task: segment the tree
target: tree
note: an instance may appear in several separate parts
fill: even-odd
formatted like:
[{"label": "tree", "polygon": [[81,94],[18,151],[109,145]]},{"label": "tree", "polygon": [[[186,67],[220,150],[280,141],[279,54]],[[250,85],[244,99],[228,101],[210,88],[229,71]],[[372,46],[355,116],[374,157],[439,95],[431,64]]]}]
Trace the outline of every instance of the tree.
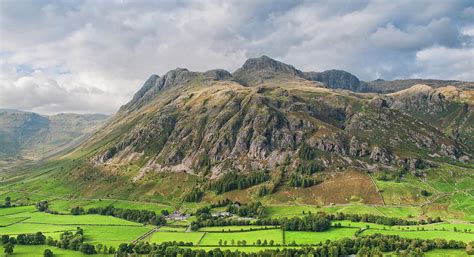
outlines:
[{"label": "tree", "polygon": [[2,235],[2,243],[5,244],[9,242],[9,235]]},{"label": "tree", "polygon": [[12,243],[8,242],[8,243],[4,245],[4,254],[5,252],[7,256],[8,255],[12,254],[14,249],[14,245]]},{"label": "tree", "polygon": [[53,256],[53,252],[49,249],[45,249],[44,252],[44,257],[52,257]]},{"label": "tree", "polygon": [[7,207],[11,207],[11,199],[8,195],[5,199],[5,203],[4,206]]},{"label": "tree", "polygon": [[77,206],[71,209],[71,214],[74,215],[80,215],[85,213],[85,210],[81,207]]},{"label": "tree", "polygon": [[94,245],[89,244],[85,243],[83,244],[79,247],[79,251],[86,254],[95,254],[97,253],[95,249]]},{"label": "tree", "polygon": [[431,195],[428,191],[423,189],[422,191],[421,189],[421,195],[426,197]]},{"label": "tree", "polygon": [[48,201],[41,201],[37,203],[36,206],[37,210],[42,212],[47,210],[48,208]]}]

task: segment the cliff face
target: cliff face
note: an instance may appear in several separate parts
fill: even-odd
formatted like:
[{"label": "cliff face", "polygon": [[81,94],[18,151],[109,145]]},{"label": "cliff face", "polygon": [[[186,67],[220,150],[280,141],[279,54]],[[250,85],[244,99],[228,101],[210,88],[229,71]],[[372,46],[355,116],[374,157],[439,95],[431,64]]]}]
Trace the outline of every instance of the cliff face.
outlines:
[{"label": "cliff face", "polygon": [[[180,69],[170,71],[162,77],[152,76],[128,104],[124,105],[116,116],[98,133],[83,145],[98,150],[88,159],[98,169],[111,169],[133,165],[136,169],[134,180],[144,179],[151,172],[171,172],[182,171],[212,178],[231,171],[247,173],[257,170],[272,169],[291,158],[290,170],[307,165],[315,165],[330,171],[352,166],[374,169],[378,167],[391,168],[419,169],[431,165],[445,158],[465,162],[471,158],[473,143],[472,92],[455,88],[434,89],[428,86],[417,86],[398,93],[385,95],[364,94],[327,88],[326,83],[331,83],[339,88],[360,91],[354,85],[363,83],[345,73],[331,72],[319,77],[312,73],[303,73],[292,66],[264,57],[248,60],[242,68],[231,74],[223,70],[217,70],[201,73]],[[455,119],[450,120],[452,115],[464,115],[462,121]],[[106,141],[108,135],[117,135]]]}]

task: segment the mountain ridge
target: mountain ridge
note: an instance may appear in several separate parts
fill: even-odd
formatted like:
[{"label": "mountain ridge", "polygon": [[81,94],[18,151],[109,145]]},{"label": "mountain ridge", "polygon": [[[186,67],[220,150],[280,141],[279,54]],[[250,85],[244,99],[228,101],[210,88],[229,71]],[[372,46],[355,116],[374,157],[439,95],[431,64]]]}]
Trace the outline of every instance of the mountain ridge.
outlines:
[{"label": "mountain ridge", "polygon": [[[337,173],[356,170],[377,173],[386,172],[396,174],[412,173],[422,177],[431,168],[444,164],[466,167],[472,164],[474,144],[474,91],[466,87],[448,87],[416,86],[396,94],[355,92],[347,89],[341,81],[334,79],[346,89],[328,87],[321,82],[305,79],[304,74],[292,66],[264,58],[250,61],[248,66],[233,73],[218,69],[202,72],[195,72],[180,68],[167,72],[164,76],[152,75],[130,101],[105,123],[103,127],[78,146],[58,159],[59,163],[67,163],[48,170],[54,181],[72,188],[79,194],[99,197],[108,196],[182,198],[191,189],[206,191],[210,185],[228,177],[259,177],[267,179],[264,186],[284,191],[296,187],[310,187],[327,179]],[[244,78],[247,83],[242,84],[240,78]],[[171,189],[166,183],[175,185]]]}]

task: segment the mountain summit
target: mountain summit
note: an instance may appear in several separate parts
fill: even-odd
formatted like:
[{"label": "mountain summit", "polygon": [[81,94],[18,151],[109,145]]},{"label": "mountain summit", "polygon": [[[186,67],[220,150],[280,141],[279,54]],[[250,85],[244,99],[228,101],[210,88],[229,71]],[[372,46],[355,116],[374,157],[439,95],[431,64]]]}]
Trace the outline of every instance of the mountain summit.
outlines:
[{"label": "mountain summit", "polygon": [[280,76],[300,77],[304,74],[292,66],[275,60],[267,56],[264,55],[260,57],[248,59],[241,68],[240,68],[233,73],[233,77],[242,84],[247,85],[256,84],[263,81],[265,79],[269,79]]}]

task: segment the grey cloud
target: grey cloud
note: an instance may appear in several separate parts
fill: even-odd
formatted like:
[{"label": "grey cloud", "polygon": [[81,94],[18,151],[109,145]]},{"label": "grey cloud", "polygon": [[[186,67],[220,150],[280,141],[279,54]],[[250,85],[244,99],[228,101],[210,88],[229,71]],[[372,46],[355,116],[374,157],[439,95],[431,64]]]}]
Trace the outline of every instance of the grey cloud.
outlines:
[{"label": "grey cloud", "polygon": [[[304,70],[345,69],[365,80],[380,78],[388,79],[420,76],[434,78],[474,80],[474,76],[467,71],[474,43],[472,29],[474,25],[472,20],[473,4],[470,0],[420,1],[389,1],[371,0],[349,1],[294,1],[290,0],[264,1],[115,1],[26,1],[0,0],[0,106],[39,110],[47,112],[66,111],[111,113],[128,100],[150,74],[162,74],[171,69],[182,67],[202,71],[215,68],[236,69],[248,58],[265,54],[289,63]],[[21,64],[32,68],[19,73],[15,68]]]}]

